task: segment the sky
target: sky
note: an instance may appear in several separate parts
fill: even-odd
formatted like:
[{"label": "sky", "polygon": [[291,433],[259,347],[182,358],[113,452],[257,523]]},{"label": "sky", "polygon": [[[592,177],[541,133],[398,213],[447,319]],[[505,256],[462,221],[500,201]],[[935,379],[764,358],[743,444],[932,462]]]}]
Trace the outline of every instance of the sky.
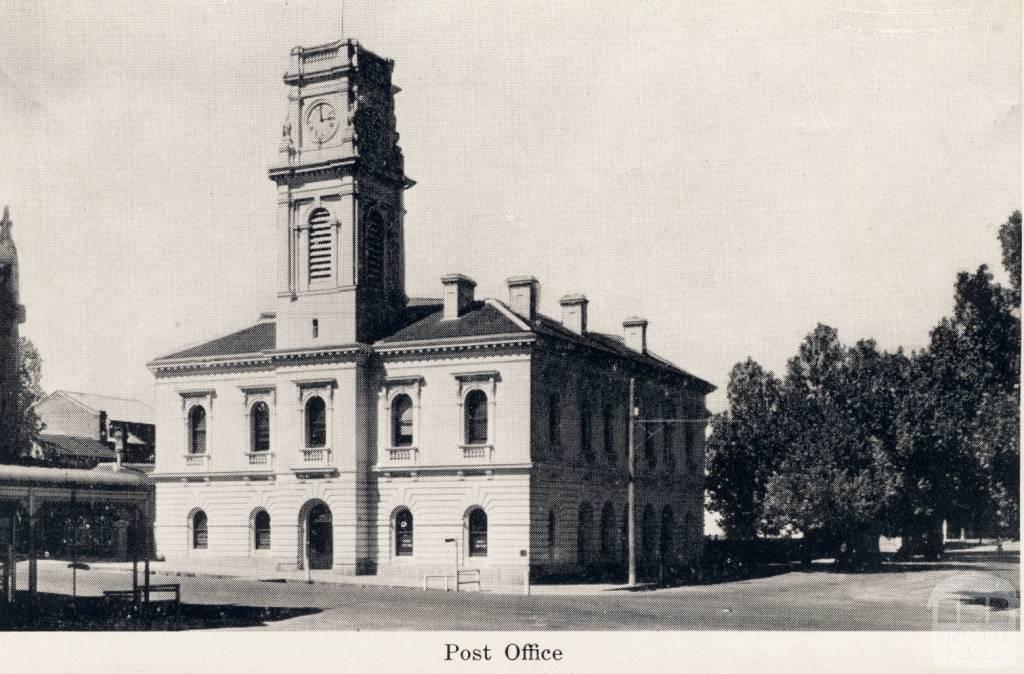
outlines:
[{"label": "sky", "polygon": [[721,410],[730,367],[749,356],[780,374],[802,338],[820,322],[835,326],[846,343],[873,337],[884,349],[920,349],[938,320],[951,311],[955,274],[987,262],[1002,280],[997,228],[1021,202],[1021,3],[1013,0],[966,4],[958,0],[679,3],[675,2],[345,0],[330,2],[46,2],[6,0],[0,12],[0,204],[10,204],[28,320],[21,328],[43,355],[43,386],[152,400],[153,380],[146,361],[249,325],[273,306],[275,187],[267,177],[287,108],[284,82],[290,48],[351,37],[395,62],[398,124],[409,176],[418,182],[405,196],[408,294],[440,297],[440,276],[461,271],[478,281],[477,296],[506,298],[505,277],[528,272],[541,280],[541,311],[559,317],[558,297],[579,291],[589,296],[591,328],[617,334],[629,315],[648,318],[650,348],[720,387],[708,407]]}]

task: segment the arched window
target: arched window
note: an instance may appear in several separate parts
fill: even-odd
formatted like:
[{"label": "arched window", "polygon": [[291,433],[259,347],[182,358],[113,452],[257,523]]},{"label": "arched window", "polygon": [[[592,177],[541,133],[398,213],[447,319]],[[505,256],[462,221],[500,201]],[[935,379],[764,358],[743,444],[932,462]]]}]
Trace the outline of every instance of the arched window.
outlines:
[{"label": "arched window", "polygon": [[465,398],[465,438],[466,444],[486,444],[488,440],[488,424],[487,395],[482,391],[477,389],[470,392]]},{"label": "arched window", "polygon": [[591,506],[587,503],[582,503],[579,509],[579,515],[577,535],[577,562],[578,566],[583,567],[587,566],[589,562],[591,552],[592,540],[593,512]]},{"label": "arched window", "polygon": [[614,546],[615,516],[614,507],[611,502],[606,502],[602,510],[600,525],[600,554],[602,559],[606,561],[613,559],[615,555]]},{"label": "arched window", "polygon": [[549,512],[547,526],[547,555],[549,560],[554,559],[554,555],[556,542],[556,515],[554,509]]},{"label": "arched window", "polygon": [[333,224],[329,212],[323,208],[316,208],[310,213],[308,221],[308,269],[310,282],[320,279],[327,279],[331,277],[332,256],[333,252],[332,237]]},{"label": "arched window", "polygon": [[413,407],[411,397],[405,394],[400,394],[393,399],[391,406],[391,439],[393,447],[407,447],[413,445]]},{"label": "arched window", "polygon": [[657,467],[657,454],[654,445],[654,440],[656,433],[655,426],[652,424],[639,423],[637,426],[637,432],[641,433],[643,437],[644,456],[650,469]]},{"label": "arched window", "polygon": [[612,404],[606,403],[603,407],[602,414],[603,434],[602,432],[604,450],[610,462],[615,462],[617,454],[614,442],[614,408]]},{"label": "arched window", "polygon": [[561,401],[558,393],[552,393],[548,398],[548,438],[550,447],[557,450],[561,445]]},{"label": "arched window", "polygon": [[271,519],[269,513],[265,510],[260,510],[254,515],[253,522],[253,541],[254,549],[259,550],[269,550],[271,547]]},{"label": "arched window", "polygon": [[674,405],[666,404],[663,409],[663,415],[664,421],[662,426],[663,444],[663,457],[666,466],[670,469],[675,466],[675,446],[674,437],[676,428],[672,421],[676,416],[676,410]]},{"label": "arched window", "polygon": [[468,520],[468,548],[470,557],[486,557],[488,548],[488,519],[486,514],[483,509],[475,508],[469,513]]},{"label": "arched window", "polygon": [[[696,421],[688,421],[684,424],[684,429],[685,437],[684,439],[687,462],[690,466],[696,465],[696,447],[701,429],[700,423]],[[701,414],[701,407],[698,405],[687,407],[687,416],[690,419],[697,419]]]},{"label": "arched window", "polygon": [[192,539],[191,544],[193,549],[207,549],[208,545],[208,526],[207,515],[202,510],[198,510],[193,514],[191,523],[192,535]]},{"label": "arched window", "polygon": [[657,525],[654,509],[649,503],[644,509],[642,518],[641,529],[640,561],[638,565],[648,579],[653,577],[657,561],[656,556]]},{"label": "arched window", "polygon": [[269,408],[267,404],[261,401],[254,404],[250,411],[251,447],[251,451],[255,452],[268,451],[270,447],[270,417]]},{"label": "arched window", "polygon": [[189,411],[189,451],[193,454],[201,454],[206,452],[206,411],[202,406],[196,405]]},{"label": "arched window", "polygon": [[590,403],[585,393],[581,392],[580,394],[579,413],[580,421],[579,425],[581,453],[588,462],[593,460],[592,433],[592,423]]},{"label": "arched window", "polygon": [[661,528],[659,544],[659,554],[662,571],[664,573],[670,573],[674,555],[674,515],[672,509],[666,505],[663,509],[661,517]]},{"label": "arched window", "polygon": [[323,399],[318,396],[314,396],[308,400],[305,407],[306,447],[311,448],[317,448],[326,446],[326,407]]},{"label": "arched window", "polygon": [[394,518],[395,552],[396,556],[413,556],[413,516],[410,510],[404,508],[397,511]]}]

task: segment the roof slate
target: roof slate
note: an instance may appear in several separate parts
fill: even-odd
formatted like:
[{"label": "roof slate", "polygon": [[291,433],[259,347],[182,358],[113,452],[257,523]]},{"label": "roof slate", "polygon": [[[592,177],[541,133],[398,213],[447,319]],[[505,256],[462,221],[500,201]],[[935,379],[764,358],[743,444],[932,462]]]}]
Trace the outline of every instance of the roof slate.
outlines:
[{"label": "roof slate", "polygon": [[162,357],[156,360],[168,360],[190,358],[200,358],[258,353],[273,350],[276,344],[276,323],[271,321],[264,321],[253,326],[205,343]]},{"label": "roof slate", "polygon": [[[443,320],[443,305],[436,300],[418,299],[410,301],[396,331],[375,343],[385,345],[521,333],[533,333],[607,351],[655,369],[671,373],[693,381],[709,391],[714,390],[714,385],[679,368],[670,362],[650,352],[643,354],[628,347],[622,339],[615,336],[592,332],[581,335],[570,330],[554,319],[539,313],[527,331],[508,315],[515,313],[504,304],[504,312],[489,301],[474,301],[459,319]],[[276,342],[275,323],[263,322],[252,327],[153,361],[224,356],[274,351]]]},{"label": "roof slate", "polygon": [[471,304],[464,315],[457,319],[443,320],[443,308],[435,306],[426,316],[398,330],[388,337],[381,339],[379,343],[388,344],[412,341],[434,340],[464,337],[471,337],[524,332],[516,323],[496,308],[482,301],[476,301]]}]

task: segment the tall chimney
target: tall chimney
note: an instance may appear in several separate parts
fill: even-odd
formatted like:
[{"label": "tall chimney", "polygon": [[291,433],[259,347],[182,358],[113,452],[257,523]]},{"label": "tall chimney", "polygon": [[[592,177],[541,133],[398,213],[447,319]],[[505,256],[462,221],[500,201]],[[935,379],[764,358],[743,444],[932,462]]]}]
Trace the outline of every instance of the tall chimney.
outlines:
[{"label": "tall chimney", "polygon": [[633,317],[624,321],[623,325],[625,341],[626,345],[636,351],[647,354],[647,334],[648,320],[641,318]]},{"label": "tall chimney", "polygon": [[462,316],[474,300],[474,289],[476,285],[475,281],[462,274],[449,274],[442,277],[441,281],[444,287],[443,306],[443,320],[456,319]]},{"label": "tall chimney", "polygon": [[535,319],[537,311],[537,304],[539,297],[539,283],[535,277],[529,276],[517,276],[506,279],[509,290],[509,304],[513,311],[530,321]]},{"label": "tall chimney", "polygon": [[588,300],[583,294],[573,294],[562,297],[560,301],[562,308],[562,322],[565,327],[578,334],[585,334],[587,330],[587,312]]}]

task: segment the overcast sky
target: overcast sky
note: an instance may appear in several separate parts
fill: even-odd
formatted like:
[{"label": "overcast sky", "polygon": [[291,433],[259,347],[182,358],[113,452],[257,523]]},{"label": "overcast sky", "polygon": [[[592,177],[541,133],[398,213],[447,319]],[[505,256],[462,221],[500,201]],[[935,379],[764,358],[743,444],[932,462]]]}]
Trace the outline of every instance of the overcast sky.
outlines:
[{"label": "overcast sky", "polygon": [[[724,389],[731,365],[749,355],[777,373],[818,321],[835,325],[845,341],[874,336],[885,349],[923,347],[937,319],[950,311],[955,273],[986,262],[1000,271],[997,228],[1021,202],[1021,3],[944,1],[800,3],[575,2],[348,0],[343,29],[339,2],[107,2],[103,4],[5,0],[0,15],[0,203],[10,203],[28,320],[22,328],[44,357],[43,386],[152,399],[150,359],[250,324],[273,304],[275,189],[265,173],[276,149],[286,109],[284,74],[290,48],[350,36],[396,62],[398,122],[409,175],[419,183],[406,196],[408,293],[438,297],[443,273],[460,271],[478,280],[478,295],[505,298],[504,278],[530,272],[542,282],[542,310],[557,317],[562,294],[585,292],[593,328],[619,334],[623,318],[637,313],[651,320],[651,348]],[[720,391],[709,402],[717,411],[725,399]]]}]

